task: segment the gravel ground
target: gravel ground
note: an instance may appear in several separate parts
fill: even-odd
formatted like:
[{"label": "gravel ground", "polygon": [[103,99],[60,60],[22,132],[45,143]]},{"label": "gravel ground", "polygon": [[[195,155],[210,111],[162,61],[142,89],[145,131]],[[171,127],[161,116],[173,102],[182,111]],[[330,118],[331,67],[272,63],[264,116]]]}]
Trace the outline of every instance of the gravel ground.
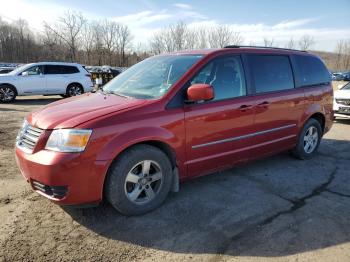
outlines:
[{"label": "gravel ground", "polygon": [[125,217],[117,213],[107,203],[95,208],[85,209],[62,208],[52,203],[31,190],[18,171],[14,158],[14,139],[24,116],[33,109],[59,99],[58,97],[31,97],[18,99],[14,104],[0,105],[0,261],[160,261],[178,261],[182,260],[207,261],[350,261],[350,119],[338,119],[331,130],[324,138],[320,147],[320,152],[314,159],[307,161],[297,160],[284,153],[208,176],[196,179],[181,185],[180,192],[171,194],[164,205],[153,212],[140,217]]}]

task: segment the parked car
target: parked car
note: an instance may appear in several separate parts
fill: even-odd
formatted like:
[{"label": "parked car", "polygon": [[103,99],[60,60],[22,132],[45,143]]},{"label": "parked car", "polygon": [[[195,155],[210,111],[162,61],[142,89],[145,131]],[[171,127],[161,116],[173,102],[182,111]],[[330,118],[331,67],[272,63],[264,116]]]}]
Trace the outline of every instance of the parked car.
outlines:
[{"label": "parked car", "polygon": [[91,76],[81,65],[73,63],[42,62],[40,63],[34,63],[25,65],[17,68],[8,74],[0,75],[0,102],[11,102],[15,100],[16,96],[35,95],[60,95],[67,97],[79,95],[92,90],[93,85],[91,80]]},{"label": "parked car", "polygon": [[341,73],[332,73],[332,80],[335,81],[343,81],[344,79],[344,75]]},{"label": "parked car", "polygon": [[87,94],[66,100],[58,101],[28,115],[18,136],[16,144],[16,159],[21,172],[34,190],[56,203],[63,205],[84,205],[90,203],[99,203],[104,197],[120,212],[127,215],[141,214],[156,208],[163,202],[170,191],[178,191],[180,181],[215,172],[248,161],[290,149],[297,158],[308,159],[315,155],[322,137],[332,127],[333,113],[333,91],[329,72],[319,58],[306,52],[269,48],[257,48],[230,46],[222,49],[189,51],[152,57],[133,66],[105,85],[103,91]]},{"label": "parked car", "polygon": [[5,74],[9,73],[15,69],[16,68],[7,67],[4,67],[0,68],[0,74]]},{"label": "parked car", "polygon": [[346,81],[350,81],[350,72],[344,72],[343,75],[343,80]]},{"label": "parked car", "polygon": [[350,115],[350,82],[349,82],[339,90],[335,91],[334,98],[334,111],[336,114],[349,115]]}]

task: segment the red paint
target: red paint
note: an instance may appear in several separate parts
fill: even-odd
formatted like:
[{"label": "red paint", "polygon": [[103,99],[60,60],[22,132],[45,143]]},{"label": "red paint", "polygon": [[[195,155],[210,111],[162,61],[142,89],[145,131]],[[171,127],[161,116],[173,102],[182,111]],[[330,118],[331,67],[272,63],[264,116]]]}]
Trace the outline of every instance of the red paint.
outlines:
[{"label": "red paint", "polygon": [[[206,174],[229,167],[239,162],[245,161],[293,148],[299,133],[305,122],[314,114],[321,114],[325,120],[325,133],[331,128],[333,115],[332,110],[333,93],[331,85],[294,89],[263,94],[258,94],[219,101],[211,101],[200,104],[186,104],[173,108],[167,108],[168,104],[184,85],[206,64],[214,58],[220,55],[253,53],[266,54],[300,54],[300,52],[245,48],[189,51],[174,54],[203,54],[203,58],[185,73],[174,85],[164,97],[156,100],[141,100],[97,93],[63,100],[48,105],[30,114],[27,119],[30,124],[46,130],[40,137],[33,154],[27,154],[16,148],[16,159],[22,173],[28,181],[36,180],[51,186],[68,186],[68,195],[62,199],[50,199],[60,204],[81,204],[101,201],[103,193],[103,186],[108,169],[115,158],[124,150],[134,144],[155,141],[167,144],[174,153],[181,180],[192,177]],[[57,128],[89,128],[93,131],[85,151],[81,153],[61,153],[49,151],[44,149],[51,130]],[[192,86],[188,91],[189,99],[212,98],[212,87],[203,84]],[[250,137],[249,134],[277,128],[283,126],[291,127]],[[245,138],[223,142],[208,146],[194,147],[215,141],[223,141],[232,138],[246,137]]]}]

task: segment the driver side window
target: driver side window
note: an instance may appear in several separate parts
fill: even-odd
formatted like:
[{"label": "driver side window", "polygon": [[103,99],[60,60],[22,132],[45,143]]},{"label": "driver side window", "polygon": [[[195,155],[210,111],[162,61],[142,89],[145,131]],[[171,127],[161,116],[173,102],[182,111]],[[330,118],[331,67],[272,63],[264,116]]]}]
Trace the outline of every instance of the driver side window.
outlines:
[{"label": "driver side window", "polygon": [[201,83],[205,84],[209,84],[213,87],[214,91],[214,99],[215,101],[237,97],[244,96],[246,95],[246,89],[245,78],[242,64],[239,56],[232,56],[230,57],[226,57],[218,58],[214,60],[204,67],[191,81],[191,85]]},{"label": "driver side window", "polygon": [[22,72],[22,74],[24,73],[28,73],[26,74],[30,76],[36,75],[38,75],[42,74],[41,66],[34,66],[32,67],[31,67],[28,69]]}]

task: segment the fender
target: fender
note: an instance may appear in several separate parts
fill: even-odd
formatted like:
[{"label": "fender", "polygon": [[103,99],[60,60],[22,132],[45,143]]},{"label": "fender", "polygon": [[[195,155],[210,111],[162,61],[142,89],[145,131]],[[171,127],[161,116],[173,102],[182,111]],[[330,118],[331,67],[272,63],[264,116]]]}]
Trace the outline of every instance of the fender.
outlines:
[{"label": "fender", "polygon": [[3,82],[5,83],[0,83],[0,87],[2,85],[6,85],[11,87],[15,89],[16,96],[17,95],[19,95],[18,92],[17,88],[13,85],[14,84]]},{"label": "fender", "polygon": [[305,124],[308,119],[313,115],[317,113],[319,113],[323,115],[325,117],[326,114],[324,106],[322,106],[319,104],[317,104],[313,103],[308,106],[304,112],[299,123],[299,129],[300,131]]},{"label": "fender", "polygon": [[[96,160],[107,160],[110,165],[115,158],[122,152],[133,145],[138,144],[144,142],[148,142],[152,141],[157,142],[161,142],[168,145],[172,149],[175,154],[177,163],[180,173],[182,173],[181,163],[185,162],[181,159],[185,157],[185,146],[183,142],[180,138],[176,136],[168,130],[160,127],[145,127],[143,128],[138,128],[120,133],[111,139],[104,146],[99,152],[100,152],[97,156]],[[177,152],[183,152],[182,157]]]}]

